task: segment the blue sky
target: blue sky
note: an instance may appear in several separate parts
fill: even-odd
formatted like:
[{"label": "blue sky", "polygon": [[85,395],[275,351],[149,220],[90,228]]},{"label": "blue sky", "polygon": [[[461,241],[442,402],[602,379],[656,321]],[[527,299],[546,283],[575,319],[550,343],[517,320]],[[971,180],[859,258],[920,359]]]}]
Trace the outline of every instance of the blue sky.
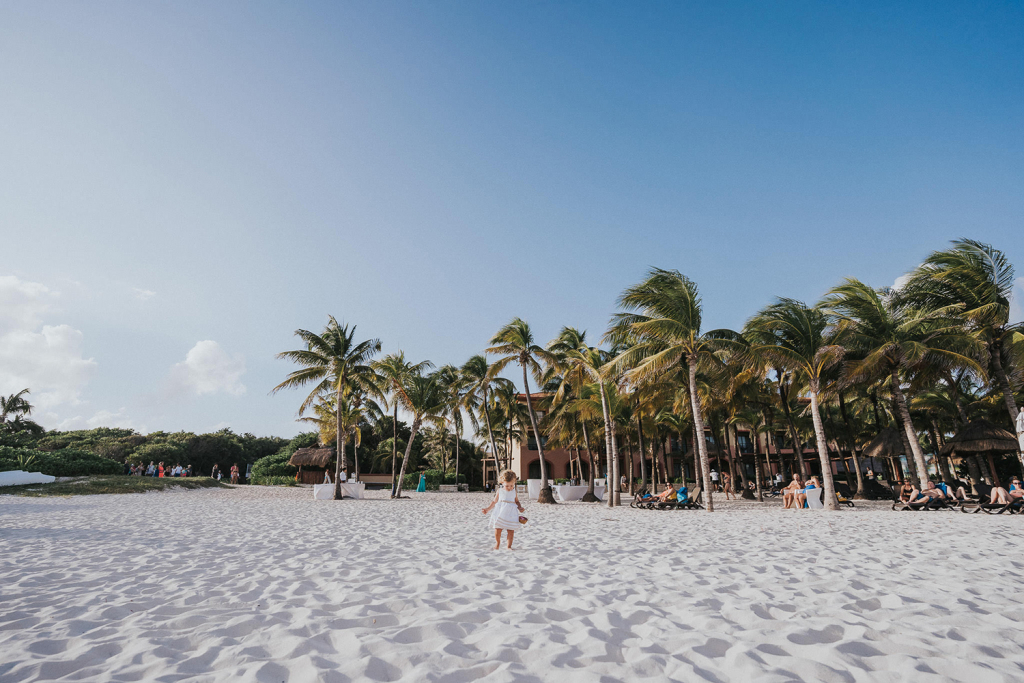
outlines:
[{"label": "blue sky", "polygon": [[147,431],[230,427],[259,434],[294,434],[299,393],[267,394],[291,368],[273,354],[295,347],[294,328],[320,329],[330,313],[416,360],[461,363],[513,315],[524,317],[544,342],[568,323],[600,336],[620,292],[653,265],[682,270],[702,288],[708,327],[737,326],[776,295],[815,300],[845,275],[886,286],[948,240],[964,235],[993,243],[1024,271],[1024,6],[1018,3],[544,3],[3,3],[0,10],[0,393],[32,386],[40,421],[51,427],[130,426]]}]

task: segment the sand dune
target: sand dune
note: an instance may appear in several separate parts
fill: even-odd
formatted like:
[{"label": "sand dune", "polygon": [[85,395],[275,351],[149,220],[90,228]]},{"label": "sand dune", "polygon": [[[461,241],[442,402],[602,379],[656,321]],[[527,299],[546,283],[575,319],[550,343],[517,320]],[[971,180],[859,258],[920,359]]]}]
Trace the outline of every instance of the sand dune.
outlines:
[{"label": "sand dune", "polygon": [[634,511],[575,503],[553,507],[529,506],[530,522],[513,551],[490,551],[482,494],[412,494],[413,500],[313,501],[308,490],[249,488],[58,499],[0,498],[0,681],[78,680],[101,681],[637,681],[1019,681],[1024,679],[1020,552],[1024,519],[953,513],[895,513],[876,505],[836,514],[784,511],[776,504],[727,503],[716,513]]}]

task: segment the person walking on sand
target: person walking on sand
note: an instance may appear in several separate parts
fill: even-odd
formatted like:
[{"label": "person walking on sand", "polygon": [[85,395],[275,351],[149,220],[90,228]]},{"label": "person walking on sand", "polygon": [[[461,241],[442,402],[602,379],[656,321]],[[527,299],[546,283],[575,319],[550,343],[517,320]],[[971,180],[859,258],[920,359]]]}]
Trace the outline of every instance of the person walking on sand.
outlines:
[{"label": "person walking on sand", "polygon": [[500,548],[502,530],[506,530],[507,540],[507,548],[511,550],[514,538],[515,531],[521,528],[519,513],[524,512],[524,508],[519,502],[515,486],[517,478],[514,472],[506,469],[499,477],[499,484],[495,496],[490,505],[482,510],[485,515],[493,511],[491,518],[491,525],[495,533],[495,550]]},{"label": "person walking on sand", "polygon": [[731,475],[727,472],[722,475],[723,481],[723,485],[726,497],[726,500],[730,500],[731,495],[733,500],[737,498],[733,492]]},{"label": "person walking on sand", "polygon": [[232,484],[238,484],[239,474],[239,469],[236,463],[232,465],[230,472],[230,480]]}]

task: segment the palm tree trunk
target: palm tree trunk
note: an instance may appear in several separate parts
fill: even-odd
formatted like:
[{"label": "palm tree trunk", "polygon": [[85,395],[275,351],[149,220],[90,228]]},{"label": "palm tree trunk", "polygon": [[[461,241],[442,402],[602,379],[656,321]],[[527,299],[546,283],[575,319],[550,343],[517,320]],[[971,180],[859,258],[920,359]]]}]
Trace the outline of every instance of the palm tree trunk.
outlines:
[{"label": "palm tree trunk", "polygon": [[855,499],[861,499],[865,497],[864,482],[859,459],[859,449],[856,445],[851,422],[846,409],[845,400],[842,392],[839,392],[839,403],[841,416],[846,427],[848,446],[851,450],[855,469],[857,486],[854,496]]},{"label": "palm tree trunk", "polygon": [[526,393],[528,410],[532,428],[537,444],[541,473],[542,484],[538,497],[538,503],[543,504],[555,504],[551,488],[548,479],[546,462],[543,449],[543,445],[532,405],[532,400],[528,380],[526,365],[522,365],[523,372],[524,386]]},{"label": "palm tree trunk", "polygon": [[989,343],[989,350],[992,361],[992,365],[996,379],[996,383],[1003,396],[1005,405],[1009,414],[1014,434],[1016,429],[1016,422],[1019,412],[1002,360],[1002,342],[1001,338],[997,338]]},{"label": "palm tree trunk", "polygon": [[[637,417],[638,441],[640,455],[641,485],[642,489],[653,490],[654,486],[653,480],[649,487],[648,482],[647,470],[645,461],[646,457],[645,443],[643,437],[642,421],[639,415]],[[633,460],[631,449],[630,456],[630,492],[632,495],[632,482],[633,478],[632,465]]]},{"label": "palm tree trunk", "polygon": [[926,465],[923,452],[918,441],[915,428],[914,428],[905,397],[899,384],[898,370],[894,368],[891,372],[892,391],[903,425],[907,441],[914,458],[918,479],[919,489],[928,478]]},{"label": "palm tree trunk", "polygon": [[938,434],[938,429],[936,421],[932,419],[929,426],[929,431],[935,451],[936,462],[943,481],[952,482],[952,477],[947,465],[946,461],[940,453],[942,446]]},{"label": "palm tree trunk", "polygon": [[665,442],[670,437],[657,433],[660,455],[659,465],[663,478],[663,483],[667,485],[670,483],[671,477],[668,466],[668,456],[666,452],[666,447]]},{"label": "palm tree trunk", "polygon": [[621,502],[621,489],[619,483],[621,476],[621,466],[617,444],[617,426],[613,420],[611,424],[612,430],[611,438],[612,450],[610,465],[613,472],[614,484],[612,495],[613,506],[620,506]]},{"label": "palm tree trunk", "polygon": [[393,407],[393,453],[391,470],[392,476],[392,490],[391,495],[393,499],[396,495],[396,478],[397,456],[397,400]]},{"label": "palm tree trunk", "polygon": [[613,471],[618,468],[612,465],[613,451],[612,446],[613,438],[610,415],[604,382],[599,377],[600,396],[601,396],[604,425],[605,441],[607,492],[608,498],[605,504],[609,507],[613,507],[616,505],[614,492],[618,490],[618,480]]},{"label": "palm tree trunk", "polygon": [[801,441],[792,416],[789,404],[788,395],[788,389],[784,388],[784,380],[783,373],[780,372],[778,384],[780,397],[783,409],[789,428],[794,451],[799,467],[801,478],[807,480],[807,471],[803,455],[803,445]]},{"label": "palm tree trunk", "polygon": [[411,451],[414,439],[421,425],[421,417],[415,414],[409,439],[398,479],[396,492],[394,498],[400,498],[401,496],[403,483],[407,465],[411,456]]},{"label": "palm tree trunk", "polygon": [[342,495],[340,481],[340,473],[344,457],[344,442],[341,423],[341,390],[344,380],[340,380],[336,392],[336,470],[335,483],[334,500],[342,500]]},{"label": "palm tree trunk", "polygon": [[[736,449],[735,457],[738,462],[739,476],[739,482],[742,489],[742,493],[746,493],[749,489],[747,476],[743,458],[743,454],[740,448],[738,437],[738,430],[734,421],[730,426],[732,435],[732,441]],[[755,461],[756,464],[756,456]],[[735,481],[735,473],[734,478]]]},{"label": "palm tree trunk", "polygon": [[354,481],[358,482],[359,478],[359,472],[358,449],[358,439],[354,438],[353,444],[354,452],[354,466],[353,475]]},{"label": "palm tree trunk", "polygon": [[[626,484],[626,492],[631,497],[637,492],[633,487],[636,482],[636,477],[633,471],[636,462],[633,457],[633,439],[627,435],[626,440],[627,451],[628,455],[623,460],[629,459],[630,465],[626,470],[629,474],[629,483]],[[642,463],[640,468],[643,469]]]},{"label": "palm tree trunk", "polygon": [[711,487],[709,464],[706,447],[706,440],[704,436],[704,426],[697,395],[696,382],[697,359],[691,355],[687,357],[688,365],[689,390],[692,415],[694,424],[696,445],[699,453],[702,472],[704,494],[706,502],[705,508],[707,512],[713,512],[713,494]]},{"label": "palm tree trunk", "polygon": [[496,444],[494,439],[488,407],[488,398],[487,387],[484,385],[483,392],[483,403],[482,408],[484,412],[486,425],[487,426],[488,436],[492,451],[495,467],[496,483],[500,468],[498,464]]},{"label": "palm tree trunk", "polygon": [[753,460],[754,460],[756,496],[759,502],[763,502],[762,475],[761,467],[758,456],[759,454],[759,439],[756,430],[756,426],[751,424],[751,432],[753,447]]},{"label": "palm tree trunk", "polygon": [[694,463],[693,467],[694,479],[695,484],[702,481],[701,469],[697,444],[697,439],[695,425],[691,424],[691,451]]},{"label": "palm tree trunk", "polygon": [[823,422],[820,414],[818,396],[818,380],[812,380],[810,392],[812,415],[816,439],[817,450],[822,470],[822,482],[824,489],[824,505],[827,510],[838,510],[838,502],[836,497],[830,458],[828,454]]},{"label": "palm tree trunk", "polygon": [[[728,422],[726,421],[723,427],[722,433],[724,437],[724,442],[729,470],[729,488],[732,493],[736,493],[736,476],[734,456],[733,452],[731,435]],[[721,447],[719,447],[719,453],[721,453]]]},{"label": "palm tree trunk", "polygon": [[582,429],[585,447],[588,453],[589,466],[588,475],[588,490],[581,500],[584,502],[597,502],[598,500],[594,492],[595,466],[595,461],[592,449],[590,444],[588,431],[584,420],[582,424]]}]

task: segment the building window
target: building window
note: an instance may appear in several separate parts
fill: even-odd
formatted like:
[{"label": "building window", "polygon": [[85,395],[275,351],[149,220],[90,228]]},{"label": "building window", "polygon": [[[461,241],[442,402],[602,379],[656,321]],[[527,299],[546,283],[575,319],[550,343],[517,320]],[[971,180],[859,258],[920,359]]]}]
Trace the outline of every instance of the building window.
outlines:
[{"label": "building window", "polygon": [[[527,444],[527,449],[531,451],[538,451],[536,439],[531,435],[528,439]],[[546,448],[547,446],[548,437],[546,435],[542,435],[541,440],[541,445]]]},{"label": "building window", "polygon": [[740,452],[745,453],[753,453],[753,444],[749,434],[740,433],[736,435]]},{"label": "building window", "polygon": [[529,464],[528,469],[528,479],[541,479],[541,473],[540,464],[539,460],[534,460]]}]

